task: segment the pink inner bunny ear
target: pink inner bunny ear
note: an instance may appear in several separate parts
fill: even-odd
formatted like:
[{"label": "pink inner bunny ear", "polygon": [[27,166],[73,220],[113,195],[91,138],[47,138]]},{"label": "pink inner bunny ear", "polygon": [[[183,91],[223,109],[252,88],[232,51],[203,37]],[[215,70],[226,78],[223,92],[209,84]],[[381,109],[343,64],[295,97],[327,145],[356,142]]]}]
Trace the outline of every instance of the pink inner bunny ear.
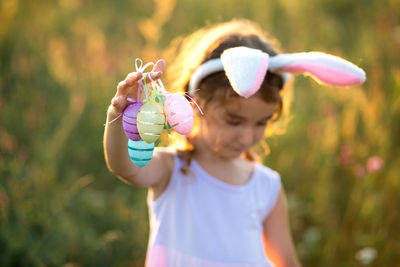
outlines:
[{"label": "pink inner bunny ear", "polygon": [[313,78],[322,83],[334,86],[351,86],[360,84],[364,82],[366,78],[365,72],[354,64],[339,57],[319,52],[309,52],[307,53],[281,54],[270,58],[270,65],[269,69],[272,71],[278,71],[294,73],[306,73],[312,76]]}]

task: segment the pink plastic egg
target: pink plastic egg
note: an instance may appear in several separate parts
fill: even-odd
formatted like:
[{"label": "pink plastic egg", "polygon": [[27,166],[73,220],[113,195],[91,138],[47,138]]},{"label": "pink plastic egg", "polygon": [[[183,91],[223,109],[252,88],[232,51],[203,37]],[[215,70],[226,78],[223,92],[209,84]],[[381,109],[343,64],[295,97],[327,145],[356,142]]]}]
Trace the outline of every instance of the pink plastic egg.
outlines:
[{"label": "pink plastic egg", "polygon": [[123,113],[123,127],[126,134],[128,138],[134,141],[139,141],[141,138],[138,131],[137,126],[137,116],[138,112],[142,106],[143,104],[140,102],[135,102],[130,104],[125,108],[125,109]]},{"label": "pink plastic egg", "polygon": [[192,128],[193,124],[193,109],[188,100],[182,95],[176,94],[172,94],[167,96],[164,106],[166,117],[169,124],[174,130],[180,134],[185,135],[189,134]]}]

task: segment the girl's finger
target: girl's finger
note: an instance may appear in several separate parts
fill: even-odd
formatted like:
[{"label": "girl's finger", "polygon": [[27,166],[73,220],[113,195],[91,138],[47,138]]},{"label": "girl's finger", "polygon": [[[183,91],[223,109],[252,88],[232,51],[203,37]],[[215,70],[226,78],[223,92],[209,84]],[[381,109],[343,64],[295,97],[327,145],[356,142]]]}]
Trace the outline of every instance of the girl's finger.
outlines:
[{"label": "girl's finger", "polygon": [[[160,79],[162,76],[162,72],[158,71],[159,72],[149,72],[148,75],[146,75],[145,79],[147,83]],[[151,76],[151,80],[149,76],[149,74]]]},{"label": "girl's finger", "polygon": [[127,102],[126,97],[122,96],[120,96],[116,95],[112,100],[111,103],[114,107],[116,112],[117,111],[118,113],[122,113],[125,108],[127,104]]},{"label": "girl's finger", "polygon": [[165,66],[166,64],[164,60],[163,59],[159,59],[156,63],[152,71],[153,72],[164,72]]},{"label": "girl's finger", "polygon": [[161,78],[162,74],[162,72],[160,71],[156,72],[151,72],[150,75],[153,80],[157,80],[157,79]]},{"label": "girl's finger", "polygon": [[128,90],[130,86],[127,82],[127,80],[122,80],[124,81],[119,82],[117,87],[117,91],[116,95],[122,95],[120,96],[127,95],[128,91]]},{"label": "girl's finger", "polygon": [[143,75],[142,72],[133,72],[129,73],[126,77],[126,79],[130,78],[134,81],[138,81]]},{"label": "girl's finger", "polygon": [[125,80],[120,82],[117,87],[117,94],[122,95],[126,95],[131,92],[136,90],[138,85],[137,82],[142,76],[144,74],[140,73],[132,73],[128,74],[126,79]]},{"label": "girl's finger", "polygon": [[132,85],[141,79],[143,75],[141,72],[132,72],[134,73],[129,73],[127,76],[125,80],[127,85],[130,86]]},{"label": "girl's finger", "polygon": [[[157,61],[154,67],[150,73],[151,79],[154,80],[160,79],[162,75],[165,68],[165,61],[162,59],[161,59]],[[146,82],[150,82],[151,81],[147,76],[146,78]]]},{"label": "girl's finger", "polygon": [[123,90],[124,87],[126,87],[126,80],[122,80],[124,81],[120,81],[117,86],[117,90],[119,91]]}]

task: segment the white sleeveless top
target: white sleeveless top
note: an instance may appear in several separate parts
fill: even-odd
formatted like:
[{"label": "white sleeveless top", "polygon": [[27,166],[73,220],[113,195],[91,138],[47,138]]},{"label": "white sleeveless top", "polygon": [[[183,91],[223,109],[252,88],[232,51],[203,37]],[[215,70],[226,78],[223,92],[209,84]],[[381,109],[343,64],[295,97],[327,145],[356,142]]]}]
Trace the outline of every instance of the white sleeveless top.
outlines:
[{"label": "white sleeveless top", "polygon": [[263,227],[262,222],[268,215],[275,203],[280,189],[280,177],[278,173],[258,163],[255,164],[255,168],[251,178],[246,184],[239,186],[229,185],[209,175],[194,159],[191,165],[192,174],[186,176],[180,171],[182,164],[179,158],[175,156],[175,165],[171,179],[165,190],[157,200],[153,201],[148,197],[149,214],[150,218],[150,234],[146,260],[146,267],[240,267],[244,266],[253,267],[259,267],[275,266],[265,257],[262,240]]}]

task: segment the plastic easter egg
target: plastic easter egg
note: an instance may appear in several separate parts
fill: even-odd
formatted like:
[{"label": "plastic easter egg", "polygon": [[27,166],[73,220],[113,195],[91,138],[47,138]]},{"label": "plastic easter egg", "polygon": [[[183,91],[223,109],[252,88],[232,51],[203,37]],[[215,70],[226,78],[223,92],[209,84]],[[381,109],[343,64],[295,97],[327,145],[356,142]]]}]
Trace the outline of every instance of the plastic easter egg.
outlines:
[{"label": "plastic easter egg", "polygon": [[165,123],[165,116],[163,111],[163,107],[159,104],[153,101],[151,101],[144,104],[140,109],[137,116],[137,125],[139,133],[143,141],[147,143],[153,143],[158,140],[163,130]]},{"label": "plastic easter egg", "polygon": [[138,167],[142,167],[148,164],[150,161],[152,157],[154,149],[154,143],[149,144],[143,141],[144,140],[134,141],[130,139],[128,141],[128,150],[131,161]]},{"label": "plastic easter egg", "polygon": [[192,128],[193,124],[193,109],[188,100],[182,95],[177,94],[173,94],[168,96],[164,104],[165,113],[168,122],[173,129],[180,134],[185,135],[189,134]]},{"label": "plastic easter egg", "polygon": [[140,102],[136,102],[129,104],[125,109],[123,113],[123,118],[122,118],[124,130],[128,138],[135,141],[139,141],[141,139],[137,128],[137,115],[139,111],[143,104]]}]

